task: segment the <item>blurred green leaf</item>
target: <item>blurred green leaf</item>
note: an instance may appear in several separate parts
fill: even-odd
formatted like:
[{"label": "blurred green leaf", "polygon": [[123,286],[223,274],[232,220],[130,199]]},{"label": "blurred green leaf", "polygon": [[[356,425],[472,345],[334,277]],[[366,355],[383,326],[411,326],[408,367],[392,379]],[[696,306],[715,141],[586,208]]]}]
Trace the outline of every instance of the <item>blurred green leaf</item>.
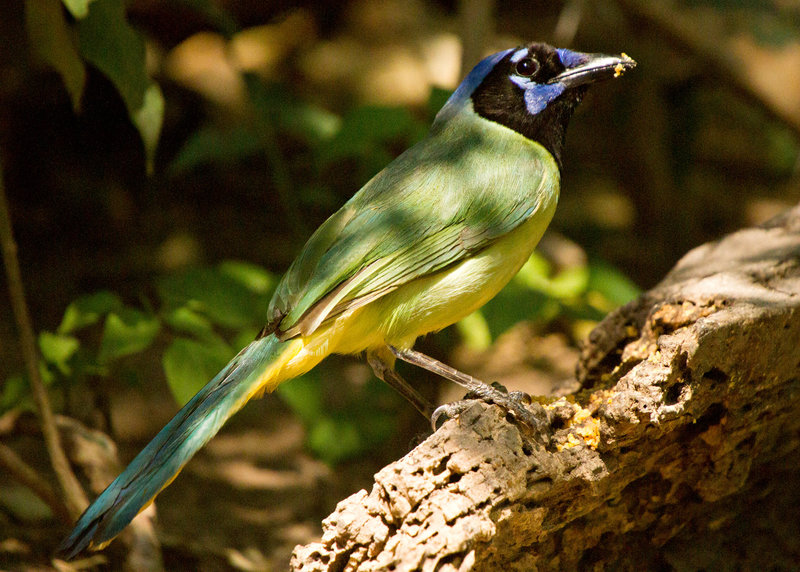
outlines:
[{"label": "blurred green leaf", "polygon": [[3,512],[8,520],[21,523],[46,522],[53,520],[55,516],[51,509],[32,489],[10,480],[3,483],[1,503]]},{"label": "blurred green leaf", "polygon": [[148,166],[152,166],[152,160],[163,119],[164,101],[159,88],[151,80],[147,74],[144,39],[126,20],[124,0],[94,0],[86,17],[78,22],[79,49],[82,56],[109,78],[122,97],[132,121],[139,131],[146,150]]},{"label": "blurred green leaf", "polygon": [[66,376],[71,375],[72,369],[67,362],[74,356],[80,347],[80,343],[78,339],[72,336],[59,334],[44,331],[39,334],[38,343],[43,359],[57,368],[59,372]]},{"label": "blurred green leaf", "polygon": [[220,272],[236,280],[251,290],[260,294],[269,294],[275,287],[278,279],[271,273],[262,267],[252,263],[240,261],[229,260],[220,263],[219,268]]},{"label": "blurred green leaf", "polygon": [[285,222],[298,239],[309,234],[298,206],[298,202],[292,179],[291,171],[283,149],[284,143],[281,136],[279,122],[280,110],[290,104],[284,90],[266,84],[255,74],[247,73],[243,75],[250,102],[253,108],[253,124],[263,149],[263,153],[268,165],[273,185],[285,214]]},{"label": "blurred green leaf", "polygon": [[325,410],[321,384],[317,374],[313,370],[305,375],[280,385],[275,392],[306,425],[313,425],[324,414]]},{"label": "blurred green leaf", "polygon": [[758,130],[763,130],[761,135],[765,140],[762,151],[765,156],[765,160],[769,166],[773,168],[777,173],[784,173],[789,174],[793,173],[797,166],[798,156],[800,156],[800,141],[787,129],[782,125],[777,125],[770,123],[766,125],[762,122]]},{"label": "blurred green leaf", "polygon": [[228,346],[225,340],[216,333],[210,320],[198,313],[187,307],[183,306],[165,314],[164,320],[169,326],[178,332],[184,334],[190,334],[194,336],[198,339],[208,344],[216,344],[224,347]]},{"label": "blurred green leaf", "polygon": [[[0,412],[4,412],[11,409],[23,406],[23,400],[30,397],[29,385],[26,379],[20,375],[13,375],[5,379],[0,389]],[[31,409],[33,404],[30,403]]]},{"label": "blurred green leaf", "polygon": [[727,23],[731,28],[739,28],[751,34],[756,41],[764,45],[781,46],[796,40],[800,35],[800,13],[795,2],[777,2],[769,0],[683,0],[683,4],[689,7],[705,6],[712,7]]},{"label": "blurred green leaf", "polygon": [[361,106],[345,115],[339,132],[319,150],[319,161],[325,165],[347,158],[357,159],[362,170],[361,177],[369,176],[384,167],[394,157],[385,145],[392,142],[400,143],[404,147],[422,137],[427,129],[415,119],[408,110],[404,108],[369,106]]},{"label": "blurred green leaf", "polygon": [[386,442],[397,430],[397,421],[394,412],[374,411],[362,411],[364,413],[356,418],[363,445],[362,450],[354,451],[357,454]]},{"label": "blurred green leaf", "polygon": [[307,141],[312,144],[332,138],[341,127],[341,118],[337,115],[320,107],[305,103],[298,105],[295,98],[295,105],[282,107],[279,116],[280,126],[296,136],[302,136]]},{"label": "blurred green leaf", "polygon": [[798,32],[798,24],[800,24],[800,18],[796,17],[792,20],[787,18],[781,18],[776,14],[762,14],[757,18],[753,18],[751,26],[751,31],[755,40],[761,44],[776,47],[782,47],[796,41],[800,35]]},{"label": "blurred green leaf", "polygon": [[412,133],[416,130],[418,122],[414,119],[408,109],[400,107],[368,106],[360,106],[345,115],[340,129],[336,136],[337,139],[345,139],[356,142],[358,144],[370,141],[385,141]]},{"label": "blurred green leaf", "polygon": [[547,286],[552,269],[550,263],[542,256],[535,251],[520,270],[513,280],[529,288],[541,291],[543,292],[547,290]]},{"label": "blurred green leaf", "polygon": [[587,266],[571,266],[564,269],[553,277],[549,282],[547,293],[556,298],[561,299],[576,298],[585,293],[587,289],[589,281],[589,270]]},{"label": "blurred green leaf", "polygon": [[551,264],[538,253],[534,253],[520,271],[504,289],[477,312],[458,323],[457,328],[464,342],[473,349],[482,350],[488,348],[492,341],[519,322],[525,320],[546,324],[559,317],[564,317],[570,322],[578,321],[587,324],[601,319],[606,313],[636,297],[640,292],[633,283],[618,271],[600,261],[591,261],[588,266],[578,265],[564,268],[553,277]]},{"label": "blurred green leaf", "polygon": [[42,360],[38,360],[37,366],[41,379],[45,386],[51,385],[55,382],[56,378],[55,374],[51,370],[48,366],[46,361]]},{"label": "blurred green leaf", "polygon": [[285,85],[274,83],[265,83],[262,78],[254,74],[245,74],[245,83],[259,129],[280,130],[313,145],[329,139],[340,129],[341,119],[335,114],[295,96]]},{"label": "blurred green leaf", "polygon": [[232,328],[239,328],[254,324],[262,324],[267,322],[267,306],[268,300],[265,295],[256,293],[238,279],[216,268],[199,267],[161,278],[157,282],[157,288],[161,299],[168,310],[185,306],[208,317],[213,323]]},{"label": "blurred green leaf", "polygon": [[101,317],[112,311],[119,310],[123,305],[121,299],[114,293],[107,291],[100,291],[93,294],[82,296],[70,303],[65,311],[60,325],[57,330],[59,334],[67,334],[98,322]]},{"label": "blurred green leaf", "polygon": [[471,349],[478,351],[486,350],[492,344],[492,339],[491,330],[487,321],[481,310],[478,310],[458,322],[456,326],[465,344]]},{"label": "blurred green leaf", "polygon": [[546,323],[552,320],[562,312],[562,308],[558,301],[538,290],[529,288],[519,281],[512,280],[501,292],[481,308],[480,312],[488,325],[492,341],[521,321],[528,320],[540,323]]},{"label": "blurred green leaf", "polygon": [[207,126],[190,135],[169,167],[169,175],[174,177],[195,169],[202,165],[207,164],[219,163],[225,165],[249,156],[253,156],[263,152],[263,146],[251,125],[240,125],[227,129],[222,129],[215,126]]},{"label": "blurred green leaf", "polygon": [[146,170],[148,175],[152,175],[154,171],[154,159],[163,123],[165,103],[163,95],[158,84],[151,82],[145,92],[142,106],[131,115],[132,121],[139,131],[145,151],[146,161]]},{"label": "blurred green leaf", "polygon": [[[396,404],[400,401],[399,395],[385,383],[373,376],[369,379],[355,399],[351,401],[349,409],[342,413],[356,419],[366,449],[384,442],[397,432],[397,419],[395,409]],[[389,405],[389,409],[385,408],[384,404]]]},{"label": "blurred green leaf", "polygon": [[609,306],[600,309],[607,312],[619,306],[626,304],[640,295],[641,291],[635,284],[618,270],[606,264],[599,261],[591,261],[589,269],[588,289],[592,292],[596,292],[601,295],[609,302]]},{"label": "blurred green leaf", "polygon": [[243,348],[255,339],[262,329],[263,327],[263,323],[257,327],[249,326],[243,327],[236,332],[232,341],[232,346],[238,350]]},{"label": "blurred green leaf", "polygon": [[574,266],[566,267],[554,276],[550,277],[551,266],[540,254],[534,253],[524,265],[513,280],[529,288],[543,293],[549,296],[560,299],[574,298],[579,296],[585,292],[588,285],[589,271],[586,266]]},{"label": "blurred green leaf", "polygon": [[209,23],[213,25],[215,29],[227,38],[231,37],[238,31],[239,27],[230,13],[213,0],[175,0],[175,2],[187,6],[199,14],[203,15]]},{"label": "blurred green leaf", "polygon": [[452,90],[448,90],[436,87],[432,87],[427,104],[428,111],[431,123],[435,116],[444,105],[452,94]]},{"label": "blurred green leaf", "polygon": [[86,18],[78,22],[79,47],[82,55],[110,79],[122,97],[131,117],[143,106],[146,91],[150,86],[151,81],[147,74],[145,64],[145,46],[143,37],[126,22],[124,0],[95,0]]},{"label": "blurred green leaf", "polygon": [[327,212],[332,212],[338,209],[342,204],[342,198],[338,195],[329,187],[324,184],[311,181],[307,181],[314,184],[306,186],[302,186],[297,190],[301,205],[322,209]]},{"label": "blurred green leaf", "polygon": [[362,400],[343,410],[319,415],[308,428],[307,445],[314,456],[329,464],[335,464],[357,456],[383,443],[396,431],[397,427],[394,415],[368,407],[363,404],[373,402],[366,396],[362,396]]},{"label": "blurred green leaf", "polygon": [[165,352],[162,361],[168,384],[177,402],[182,406],[186,403],[224,367],[234,355],[233,350],[214,344],[208,344],[186,338],[175,338]]},{"label": "blurred green leaf", "polygon": [[299,378],[279,386],[276,393],[303,422],[307,430],[306,445],[314,456],[330,464],[334,464],[358,455],[384,442],[396,432],[397,426],[394,411],[385,411],[386,400],[394,400],[397,396],[387,385],[376,379],[370,379],[364,386],[357,388],[355,393],[349,392],[336,397],[346,397],[346,402],[338,408],[333,408],[324,401],[324,386],[316,369]]},{"label": "blurred green leaf", "polygon": [[[86,78],[85,66],[76,48],[72,32],[65,20],[61,3],[57,0],[26,0],[25,5],[26,28],[31,48],[48,64],[56,70],[62,79],[72,102],[73,109],[79,109]],[[65,0],[65,5],[84,5],[84,10],[88,9],[88,0]]]},{"label": "blurred green leaf", "polygon": [[345,418],[324,415],[316,420],[315,424],[310,427],[307,439],[308,446],[314,455],[329,464],[334,464],[352,456],[363,449],[363,442],[357,426],[352,420]]},{"label": "blurred green leaf", "polygon": [[63,4],[76,19],[81,19],[87,17],[89,10],[89,5],[95,0],[62,0]]},{"label": "blurred green leaf", "polygon": [[107,363],[112,360],[144,350],[153,342],[160,329],[160,322],[156,317],[132,308],[123,308],[110,313],[106,318],[103,334],[97,359],[101,363]]}]

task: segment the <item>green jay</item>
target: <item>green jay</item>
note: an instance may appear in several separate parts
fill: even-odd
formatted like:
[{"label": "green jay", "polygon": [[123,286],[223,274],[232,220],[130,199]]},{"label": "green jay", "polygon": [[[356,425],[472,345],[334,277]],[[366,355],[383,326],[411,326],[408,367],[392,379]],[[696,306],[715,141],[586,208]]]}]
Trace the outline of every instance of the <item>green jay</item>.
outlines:
[{"label": "green jay", "polygon": [[619,75],[636,64],[631,58],[581,53],[535,43],[487,56],[471,71],[436,116],[428,135],[372,178],[312,235],[277,287],[269,306],[270,320],[261,333],[192,398],[86,510],[59,549],[69,559],[85,549],[102,549],[175,478],[187,461],[250,399],[272,391],[281,383],[304,374],[330,354],[365,354],[376,375],[395,388],[426,416],[434,413],[429,403],[393,370],[396,358],[421,366],[468,387],[476,394],[504,406],[525,422],[526,410],[513,395],[505,394],[412,349],[416,338],[455,323],[485,304],[514,276],[532,252],[552,218],[559,194],[561,157],[567,123],[591,82]]}]

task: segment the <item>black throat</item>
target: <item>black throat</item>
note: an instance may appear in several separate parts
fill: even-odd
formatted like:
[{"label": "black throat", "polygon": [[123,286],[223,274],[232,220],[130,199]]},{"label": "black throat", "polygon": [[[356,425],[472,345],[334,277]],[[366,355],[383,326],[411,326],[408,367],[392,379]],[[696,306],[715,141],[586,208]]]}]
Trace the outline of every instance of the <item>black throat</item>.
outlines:
[{"label": "black throat", "polygon": [[[529,113],[525,104],[523,89],[514,84],[508,77],[509,69],[503,65],[497,65],[487,76],[471,95],[474,111],[482,117],[507,127],[540,144],[552,154],[560,169],[562,164],[562,154],[567,126],[574,111],[586,92],[587,86],[580,86],[566,91],[536,114]],[[564,69],[562,65],[551,60],[547,64],[554,67],[552,74]]]}]

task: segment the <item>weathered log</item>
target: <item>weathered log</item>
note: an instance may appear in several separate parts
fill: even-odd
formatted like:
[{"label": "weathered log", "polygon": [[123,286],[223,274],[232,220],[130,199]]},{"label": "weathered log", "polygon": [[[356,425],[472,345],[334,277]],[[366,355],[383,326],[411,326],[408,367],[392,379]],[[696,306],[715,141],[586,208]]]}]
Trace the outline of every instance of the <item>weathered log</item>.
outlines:
[{"label": "weathered log", "polygon": [[342,501],[324,523],[321,541],[294,549],[293,570],[479,570],[708,568],[791,567],[800,563],[800,463],[796,457],[800,440],[800,206],[762,226],[741,231],[689,252],[658,286],[608,316],[593,332],[583,349],[577,375],[582,389],[570,398],[545,404],[549,424],[539,435],[523,431],[496,406],[478,404],[444,426],[400,460],[378,471],[371,492],[361,491]]}]

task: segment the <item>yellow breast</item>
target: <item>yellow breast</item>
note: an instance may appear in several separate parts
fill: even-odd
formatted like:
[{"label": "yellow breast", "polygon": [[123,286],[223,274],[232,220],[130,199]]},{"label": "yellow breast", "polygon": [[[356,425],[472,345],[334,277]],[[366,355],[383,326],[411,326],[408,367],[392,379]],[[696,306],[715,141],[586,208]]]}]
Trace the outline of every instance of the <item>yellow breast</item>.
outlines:
[{"label": "yellow breast", "polygon": [[482,306],[505,286],[527,260],[546,229],[555,211],[558,194],[553,194],[525,223],[475,255],[437,273],[411,282],[363,307],[342,316],[330,324],[321,328],[308,341],[307,350],[322,354],[335,353],[356,353],[388,344],[401,348],[409,348],[419,336],[442,329],[460,320]]}]

